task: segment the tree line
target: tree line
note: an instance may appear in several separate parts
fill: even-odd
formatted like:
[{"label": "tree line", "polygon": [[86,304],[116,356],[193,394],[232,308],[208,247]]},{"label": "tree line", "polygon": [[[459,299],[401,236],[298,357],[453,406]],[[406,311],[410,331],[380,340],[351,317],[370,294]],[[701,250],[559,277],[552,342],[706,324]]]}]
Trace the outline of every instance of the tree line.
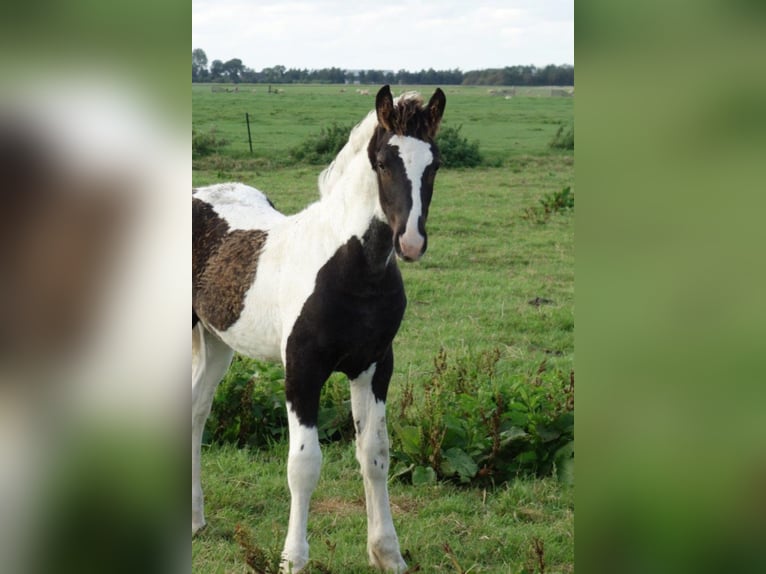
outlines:
[{"label": "tree line", "polygon": [[568,64],[558,65],[551,64],[541,68],[531,65],[469,71],[428,69],[415,72],[400,70],[396,72],[377,70],[346,70],[335,67],[314,70],[289,68],[279,65],[256,71],[244,65],[241,59],[235,57],[225,62],[216,59],[209,63],[205,51],[198,48],[192,51],[192,82],[267,83],[271,84],[294,83],[321,83],[400,84],[480,85],[545,86],[549,85],[568,86],[574,85],[574,67]]}]

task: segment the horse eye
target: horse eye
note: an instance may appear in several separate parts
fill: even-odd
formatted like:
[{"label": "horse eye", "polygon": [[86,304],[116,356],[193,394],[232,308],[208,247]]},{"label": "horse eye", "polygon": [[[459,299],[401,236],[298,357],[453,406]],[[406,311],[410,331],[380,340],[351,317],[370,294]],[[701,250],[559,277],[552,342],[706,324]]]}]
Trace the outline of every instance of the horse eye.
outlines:
[{"label": "horse eye", "polygon": [[377,164],[377,168],[381,170],[386,170],[386,166],[384,162],[382,161],[378,161]]}]

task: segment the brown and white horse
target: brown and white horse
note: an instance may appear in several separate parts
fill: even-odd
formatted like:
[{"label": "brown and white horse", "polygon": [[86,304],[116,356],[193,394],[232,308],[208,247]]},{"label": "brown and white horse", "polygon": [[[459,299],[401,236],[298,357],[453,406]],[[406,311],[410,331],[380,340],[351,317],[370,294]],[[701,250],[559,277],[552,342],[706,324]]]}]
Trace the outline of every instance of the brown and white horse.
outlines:
[{"label": "brown and white horse", "polygon": [[345,147],[319,178],[321,200],[292,216],[281,215],[260,191],[239,183],[215,185],[193,190],[192,533],[205,525],[200,477],[200,450],[203,430],[217,385],[225,373],[235,351],[250,357],[284,362],[289,431],[288,482],[292,499],[283,559],[283,570],[299,571],[308,561],[307,525],[309,501],[319,479],[322,457],[318,439],[317,424],[320,389],[333,371],[345,372],[351,382],[351,402],[356,431],[356,452],[364,482],[368,523],[368,552],[371,565],[399,572],[406,569],[392,520],[387,488],[389,454],[385,402],[393,365],[392,343],[404,314],[406,297],[396,258],[416,262],[427,249],[426,222],[440,155],[434,140],[446,105],[445,95],[438,87],[426,105],[418,95],[409,93],[394,99],[387,85],[376,96],[375,109],[353,130]]}]

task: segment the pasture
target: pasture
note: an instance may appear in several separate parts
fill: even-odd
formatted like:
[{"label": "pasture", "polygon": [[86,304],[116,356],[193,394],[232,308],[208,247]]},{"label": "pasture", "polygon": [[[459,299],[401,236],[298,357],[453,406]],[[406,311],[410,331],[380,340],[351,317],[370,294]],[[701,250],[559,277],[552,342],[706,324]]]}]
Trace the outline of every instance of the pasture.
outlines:
[{"label": "pasture", "polygon": [[[544,90],[517,91],[515,98],[491,95],[485,87],[446,86],[447,106],[442,127],[462,125],[461,135],[479,142],[486,166],[470,169],[441,169],[437,178],[428,223],[429,249],[418,264],[400,264],[410,304],[394,344],[395,366],[389,398],[389,427],[396,424],[397,409],[404,387],[413,385],[415,402],[424,400],[418,384],[432,376],[435,358],[443,348],[448,357],[474,356],[491,350],[499,356],[492,379],[534,386],[541,368],[568,379],[574,364],[574,219],[572,210],[555,212],[543,220],[528,216],[540,201],[574,184],[574,152],[549,149],[548,144],[561,124],[573,122],[574,98],[546,97]],[[461,486],[446,482],[414,486],[407,480],[391,479],[390,488],[394,517],[403,551],[411,568],[424,572],[572,572],[574,568],[574,488],[551,477],[523,477],[506,482]],[[373,108],[375,86],[368,97],[357,94],[354,86],[277,86],[282,93],[268,93],[268,85],[239,85],[237,91],[212,91],[209,85],[193,85],[193,130],[225,141],[216,154],[193,160],[193,186],[236,180],[262,189],[282,212],[294,213],[318,198],[316,179],[323,166],[300,164],[290,159],[289,150],[331,123],[350,127]],[[287,444],[276,440],[270,448],[248,449],[212,445],[203,449],[202,469],[208,525],[191,543],[194,572],[249,572],[246,556],[264,572],[279,554],[286,529],[289,500],[285,471]],[[313,572],[373,572],[366,566],[364,494],[352,443],[342,441],[324,445],[324,463],[319,486],[313,498],[309,526]],[[253,154],[248,148],[245,112],[250,114]],[[416,90],[429,95],[434,87],[418,86]],[[480,387],[484,374],[478,371],[474,383]],[[395,96],[404,88],[393,86]]]}]

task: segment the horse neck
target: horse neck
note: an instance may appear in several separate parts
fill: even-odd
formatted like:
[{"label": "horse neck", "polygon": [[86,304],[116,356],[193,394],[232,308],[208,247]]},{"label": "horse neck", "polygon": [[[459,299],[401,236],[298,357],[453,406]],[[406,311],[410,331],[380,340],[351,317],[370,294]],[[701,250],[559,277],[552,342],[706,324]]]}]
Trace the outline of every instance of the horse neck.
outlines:
[{"label": "horse neck", "polygon": [[356,126],[352,129],[347,142],[329,166],[320,174],[318,181],[320,193],[322,197],[332,192],[336,184],[340,180],[359,153],[366,154],[367,146],[377,125],[377,119],[374,109]]},{"label": "horse neck", "polygon": [[377,176],[371,167],[365,149],[364,153],[358,153],[345,167],[342,173],[334,179],[332,188],[326,189],[319,203],[323,220],[337,233],[345,240],[353,236],[362,237],[374,219],[385,222],[386,220],[379,199]]}]

